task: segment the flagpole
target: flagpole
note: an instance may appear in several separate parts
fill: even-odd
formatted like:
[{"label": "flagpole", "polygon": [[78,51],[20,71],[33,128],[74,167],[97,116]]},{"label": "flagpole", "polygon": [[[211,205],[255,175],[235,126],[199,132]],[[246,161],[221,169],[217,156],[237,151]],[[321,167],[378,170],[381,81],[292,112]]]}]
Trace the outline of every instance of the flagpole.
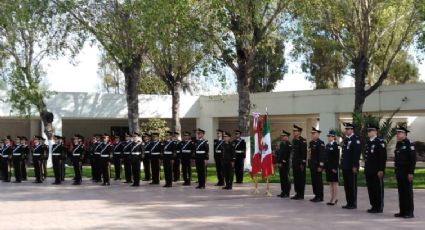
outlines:
[{"label": "flagpole", "polygon": [[272,193],[270,191],[269,176],[267,176],[266,179],[266,196],[271,197],[272,195]]},{"label": "flagpole", "polygon": [[251,174],[251,177],[254,182],[254,190],[251,192],[254,194],[259,194],[258,183],[257,175],[253,176]]}]

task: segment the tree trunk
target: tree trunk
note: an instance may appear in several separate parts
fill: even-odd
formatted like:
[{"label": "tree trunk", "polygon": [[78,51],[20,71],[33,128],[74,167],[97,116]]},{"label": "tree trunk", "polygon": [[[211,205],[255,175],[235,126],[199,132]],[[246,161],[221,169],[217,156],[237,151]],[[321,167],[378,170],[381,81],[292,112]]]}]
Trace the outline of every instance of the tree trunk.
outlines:
[{"label": "tree trunk", "polygon": [[365,81],[368,74],[368,63],[367,58],[363,55],[358,58],[354,61],[353,62],[354,66],[355,82],[355,92],[354,113],[362,113],[366,97],[365,86],[366,85]]},{"label": "tree trunk", "polygon": [[133,64],[125,69],[124,73],[125,81],[126,97],[128,113],[128,123],[130,132],[139,132],[139,106],[138,108],[139,102],[138,98],[139,92],[139,86],[140,66],[140,62],[133,62]]},{"label": "tree trunk", "polygon": [[44,132],[47,137],[48,140],[52,140],[53,139],[54,131],[52,123],[53,123],[54,117],[52,113],[47,110],[47,107],[43,100],[41,101],[39,105],[37,105],[41,121],[42,121],[44,129]]},{"label": "tree trunk", "polygon": [[181,82],[177,81],[175,81],[173,86],[171,87],[172,101],[172,127],[173,131],[175,131],[181,133],[180,113],[180,96],[181,86]]},{"label": "tree trunk", "polygon": [[242,136],[249,136],[250,119],[249,115],[250,115],[251,102],[250,101],[250,94],[249,87],[251,78],[252,70],[252,65],[248,63],[244,64],[245,65],[240,65],[237,74],[237,88],[239,99],[238,119],[239,123],[239,128],[242,133]]}]

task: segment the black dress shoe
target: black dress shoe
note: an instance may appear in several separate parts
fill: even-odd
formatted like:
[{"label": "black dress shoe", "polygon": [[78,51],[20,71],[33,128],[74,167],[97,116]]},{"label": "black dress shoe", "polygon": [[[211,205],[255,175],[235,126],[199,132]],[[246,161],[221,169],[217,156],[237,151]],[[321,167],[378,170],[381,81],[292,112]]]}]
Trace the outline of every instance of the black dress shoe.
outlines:
[{"label": "black dress shoe", "polygon": [[282,193],[275,196],[283,198],[284,196],[284,194]]},{"label": "black dress shoe", "polygon": [[298,199],[298,195],[295,195],[293,196],[289,199],[296,200]]},{"label": "black dress shoe", "polygon": [[21,181],[15,181],[12,183],[21,183]]},{"label": "black dress shoe", "polygon": [[62,183],[59,182],[53,182],[52,185],[58,185]]},{"label": "black dress shoe", "polygon": [[73,182],[72,185],[81,185],[81,182]]},{"label": "black dress shoe", "polygon": [[356,207],[351,205],[346,205],[341,207],[344,209],[348,209],[351,210],[352,209],[356,209]]},{"label": "black dress shoe", "polygon": [[170,184],[166,185],[168,184],[164,185],[163,187],[172,187],[172,185],[168,185]]},{"label": "black dress shoe", "polygon": [[406,214],[408,215],[404,215],[403,218],[408,219],[414,218],[414,215],[412,214]]},{"label": "black dress shoe", "polygon": [[224,186],[224,183],[218,183],[216,184],[214,185],[216,186]]},{"label": "black dress shoe", "polygon": [[318,198],[314,197],[315,198],[309,200],[312,202],[317,202]]},{"label": "black dress shoe", "polygon": [[285,194],[281,197],[283,198],[287,198],[291,195],[288,194]]},{"label": "black dress shoe", "polygon": [[186,182],[181,185],[185,186],[190,186],[190,183]]},{"label": "black dress shoe", "polygon": [[203,186],[197,186],[196,189],[205,189],[205,187]]},{"label": "black dress shoe", "polygon": [[132,184],[131,187],[139,187],[139,184]]},{"label": "black dress shoe", "polygon": [[394,217],[402,217],[405,215],[402,213],[398,213],[394,214]]}]

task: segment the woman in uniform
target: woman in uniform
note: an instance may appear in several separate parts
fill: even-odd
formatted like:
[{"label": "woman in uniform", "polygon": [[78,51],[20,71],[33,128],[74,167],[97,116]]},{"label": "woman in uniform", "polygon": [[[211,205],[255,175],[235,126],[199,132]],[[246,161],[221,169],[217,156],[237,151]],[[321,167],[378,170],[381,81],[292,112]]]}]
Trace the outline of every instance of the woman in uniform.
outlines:
[{"label": "woman in uniform", "polygon": [[327,158],[326,169],[326,177],[328,184],[329,182],[331,197],[330,201],[326,204],[332,206],[337,204],[338,200],[337,201],[338,193],[338,188],[339,174],[338,176],[339,162],[340,154],[338,142],[337,144],[336,139],[336,135],[335,131],[331,130],[328,134],[327,136],[328,138],[328,142],[326,146],[326,154]]}]

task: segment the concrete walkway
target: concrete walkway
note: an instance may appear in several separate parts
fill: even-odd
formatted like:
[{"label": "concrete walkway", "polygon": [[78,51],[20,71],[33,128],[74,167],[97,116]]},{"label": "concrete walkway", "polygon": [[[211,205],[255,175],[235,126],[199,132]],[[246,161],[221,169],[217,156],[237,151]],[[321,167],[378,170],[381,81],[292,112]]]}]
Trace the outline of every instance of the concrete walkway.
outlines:
[{"label": "concrete walkway", "polygon": [[[205,190],[197,190],[193,187],[182,187],[179,183],[172,188],[166,188],[144,184],[137,188],[118,182],[113,182],[110,187],[104,187],[85,180],[82,186],[72,186],[69,180],[59,186],[51,185],[51,177],[45,184],[35,184],[28,182],[17,184],[0,182],[0,229],[146,229],[287,229],[375,229],[423,229],[425,225],[425,190],[415,191],[415,212],[416,218],[409,220],[394,218],[393,214],[398,211],[397,196],[397,191],[393,189],[386,189],[385,200],[385,209],[383,214],[368,214],[365,210],[369,208],[366,188],[359,188],[359,201],[358,210],[341,210],[345,198],[341,187],[338,206],[330,207],[324,203],[316,204],[308,201],[312,196],[308,195],[304,201],[297,201],[275,197],[279,190],[277,183],[272,185],[273,198],[262,195],[251,195],[252,184],[247,184],[235,187],[233,191],[225,191],[211,185]],[[311,194],[311,186],[307,186],[307,194]],[[260,184],[262,191],[264,185]]]}]

